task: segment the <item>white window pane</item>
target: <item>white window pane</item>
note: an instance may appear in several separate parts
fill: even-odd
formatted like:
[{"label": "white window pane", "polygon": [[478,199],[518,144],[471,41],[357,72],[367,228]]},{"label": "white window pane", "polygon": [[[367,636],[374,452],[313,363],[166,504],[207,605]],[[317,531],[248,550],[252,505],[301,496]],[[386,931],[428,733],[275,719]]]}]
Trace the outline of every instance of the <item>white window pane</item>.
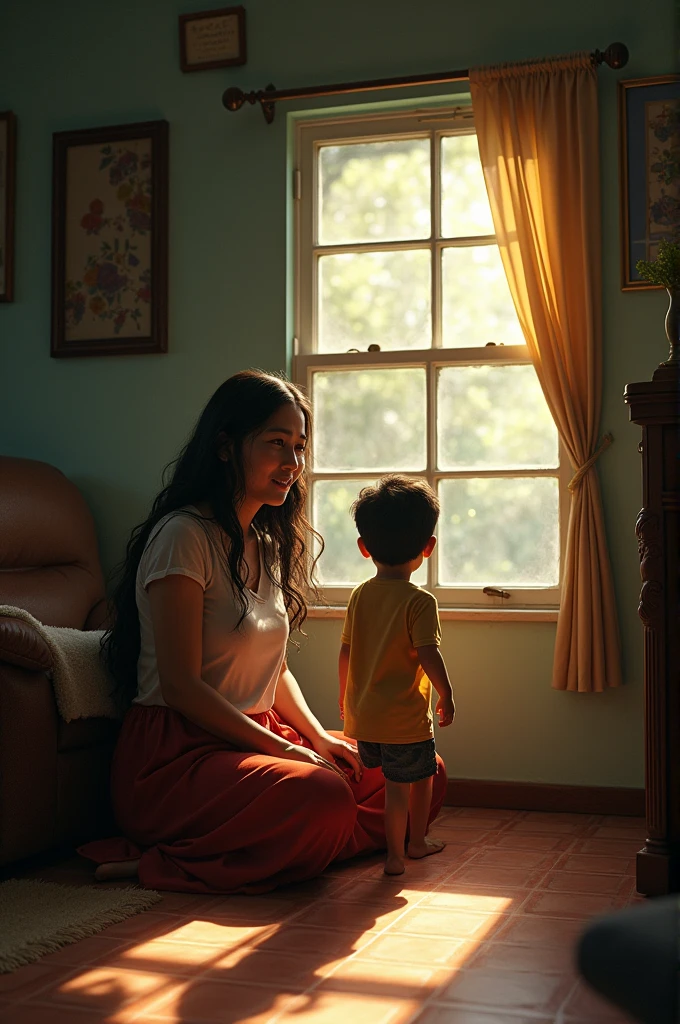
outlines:
[{"label": "white window pane", "polygon": [[443,586],[499,586],[545,587],[558,585],[559,576],[558,482],[556,478],[474,478],[441,481],[439,491],[441,510],[439,525],[439,580]]},{"label": "white window pane", "polygon": [[496,365],[446,367],[439,370],[437,395],[438,467],[445,470],[482,468],[487,469],[544,468],[557,467],[559,460],[557,431],[541,390],[534,368],[530,365],[497,366]]},{"label": "white window pane", "polygon": [[[358,531],[349,510],[362,488],[377,481],[364,479],[360,480],[332,481],[317,481],[313,484],[312,493],[313,520],[316,528],[324,537],[325,547],[317,567],[317,575],[320,585],[353,586],[374,575],[376,571],[373,561],[363,558],[357,546]],[[416,585],[423,586],[427,579],[427,567],[425,562],[411,578]]]},{"label": "white window pane", "polygon": [[356,471],[378,472],[417,471],[425,468],[426,452],[426,376],[423,368],[395,368],[315,372],[312,381],[312,396],[315,412],[314,469],[321,472]]},{"label": "white window pane", "polygon": [[441,140],[441,196],[442,236],[447,237],[460,237],[495,234],[479,153],[476,135],[445,137]]},{"label": "white window pane", "polygon": [[431,257],[429,251],[414,250],[397,252],[351,253],[319,257],[319,288],[318,351],[324,353],[345,352],[352,347],[367,350],[369,344],[378,344],[382,350],[414,349],[431,347]]},{"label": "white window pane", "polygon": [[518,322],[497,245],[444,248],[442,255],[442,331],[444,347],[479,347],[491,342],[512,345],[524,344],[524,339]]},{"label": "white window pane", "polygon": [[428,139],[406,139],[393,141],[324,146],[319,149],[318,172],[318,203],[319,245],[429,238],[430,234],[430,144]]}]

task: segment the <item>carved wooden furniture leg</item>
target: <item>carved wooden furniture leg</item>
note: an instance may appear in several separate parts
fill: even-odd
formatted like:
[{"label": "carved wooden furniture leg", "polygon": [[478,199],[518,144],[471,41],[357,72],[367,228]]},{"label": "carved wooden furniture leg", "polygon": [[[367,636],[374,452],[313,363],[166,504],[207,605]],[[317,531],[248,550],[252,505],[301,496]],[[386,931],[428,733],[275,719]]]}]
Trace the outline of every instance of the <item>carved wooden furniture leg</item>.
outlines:
[{"label": "carved wooden furniture leg", "polygon": [[647,840],[637,856],[636,877],[638,891],[646,895],[658,895],[680,891],[680,472],[680,374],[677,365],[661,365],[654,373],[652,381],[626,385],[624,394],[631,420],[642,427],[643,506],[636,523],[642,582],[638,611],[644,627],[644,707]]}]

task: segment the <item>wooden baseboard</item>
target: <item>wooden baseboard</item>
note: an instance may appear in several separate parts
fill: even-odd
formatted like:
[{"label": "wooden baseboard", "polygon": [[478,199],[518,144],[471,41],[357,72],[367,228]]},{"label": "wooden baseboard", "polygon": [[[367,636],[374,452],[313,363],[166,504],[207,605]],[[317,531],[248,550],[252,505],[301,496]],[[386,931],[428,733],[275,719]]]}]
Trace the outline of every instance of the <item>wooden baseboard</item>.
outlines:
[{"label": "wooden baseboard", "polygon": [[645,817],[645,789],[558,785],[550,784],[449,778],[445,802],[447,806],[516,809],[524,810],[615,815]]}]

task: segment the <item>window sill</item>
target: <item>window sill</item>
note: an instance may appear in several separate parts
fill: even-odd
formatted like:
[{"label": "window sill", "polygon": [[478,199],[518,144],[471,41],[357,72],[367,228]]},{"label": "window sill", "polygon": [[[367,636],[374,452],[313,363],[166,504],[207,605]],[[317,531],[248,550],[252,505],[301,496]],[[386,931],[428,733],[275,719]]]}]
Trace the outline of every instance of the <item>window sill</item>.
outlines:
[{"label": "window sill", "polygon": [[[513,609],[495,608],[451,608],[439,607],[440,621],[468,621],[481,622],[485,621],[508,622],[556,622],[558,617],[558,609],[554,608]],[[333,619],[344,619],[346,608],[342,606],[309,606],[308,611],[308,618]]]}]

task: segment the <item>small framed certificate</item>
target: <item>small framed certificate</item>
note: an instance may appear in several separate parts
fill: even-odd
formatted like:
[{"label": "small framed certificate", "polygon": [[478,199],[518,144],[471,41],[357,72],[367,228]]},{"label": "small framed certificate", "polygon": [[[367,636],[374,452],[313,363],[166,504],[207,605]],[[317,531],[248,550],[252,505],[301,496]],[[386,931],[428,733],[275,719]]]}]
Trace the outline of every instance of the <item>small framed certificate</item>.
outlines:
[{"label": "small framed certificate", "polygon": [[181,68],[183,72],[198,71],[244,64],[246,60],[245,9],[241,5],[222,9],[180,15],[179,20]]}]

